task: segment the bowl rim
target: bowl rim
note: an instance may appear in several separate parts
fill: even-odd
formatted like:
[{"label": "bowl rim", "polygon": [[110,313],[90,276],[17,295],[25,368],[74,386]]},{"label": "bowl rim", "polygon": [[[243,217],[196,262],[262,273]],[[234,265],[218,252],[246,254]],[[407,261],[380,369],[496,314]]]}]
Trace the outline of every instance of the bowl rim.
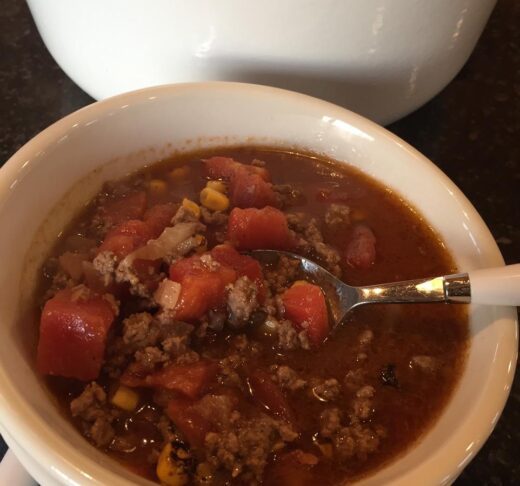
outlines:
[{"label": "bowl rim", "polygon": [[[376,136],[379,143],[397,145],[407,157],[414,159],[424,172],[434,178],[468,210],[479,229],[479,240],[485,243],[487,252],[497,265],[503,265],[503,260],[495,241],[480,215],[460,190],[436,165],[407,143],[381,126],[351,111],[328,102],[302,94],[277,88],[244,83],[224,82],[204,82],[161,85],[124,93],[86,106],[57,121],[30,140],[8,159],[0,171],[0,212],[2,208],[2,200],[26,161],[31,155],[44,150],[46,146],[60,139],[79,123],[83,124],[106,114],[121,104],[137,104],[151,97],[191,94],[203,91],[219,90],[240,91],[253,97],[258,92],[274,97],[291,97],[299,103],[317,105],[336,115],[338,119],[344,119],[358,130]],[[11,436],[16,445],[22,447],[29,445],[37,462],[47,461],[51,466],[54,479],[70,484],[106,484],[116,477],[113,472],[77,451],[70,451],[64,454],[62,449],[50,447],[51,443],[63,445],[65,439],[50,429],[48,439],[36,433],[33,426],[42,428],[44,420],[24,402],[7,375],[0,366],[0,403],[1,429],[6,431],[9,444]],[[436,470],[436,475],[431,484],[446,484],[452,482],[477,452],[491,433],[506,403],[514,376],[518,345],[518,326],[512,326],[503,351],[505,359],[509,359],[510,371],[500,382],[500,387],[494,386],[490,399],[482,407],[479,417],[483,415],[483,419],[469,431],[474,438],[474,447],[469,451],[459,454],[448,454],[448,447],[441,455],[445,466]],[[403,479],[409,484],[422,478],[418,474],[423,467],[419,466],[404,474]],[[512,311],[505,314],[507,319],[517,323],[516,313]],[[453,441],[463,433],[459,429],[449,440]],[[133,484],[119,478],[120,484]],[[395,484],[403,484],[399,479]],[[31,473],[33,468],[28,465]]]}]

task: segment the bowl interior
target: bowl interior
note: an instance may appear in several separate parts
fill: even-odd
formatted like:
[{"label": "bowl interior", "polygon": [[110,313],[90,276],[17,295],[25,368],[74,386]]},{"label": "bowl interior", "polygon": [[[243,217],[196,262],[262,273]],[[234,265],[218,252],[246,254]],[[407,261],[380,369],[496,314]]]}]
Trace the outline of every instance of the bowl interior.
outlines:
[{"label": "bowl interior", "polygon": [[[382,182],[419,210],[447,245],[460,269],[469,270],[479,267],[501,265],[503,261],[491,235],[474,209],[460,192],[439,170],[413,149],[381,128],[352,113],[329,104],[297,94],[263,87],[225,83],[159,87],[119,96],[83,109],[53,125],[26,145],[5,165],[0,174],[0,227],[10,229],[0,243],[0,258],[5,264],[0,280],[0,393],[1,430],[32,456],[44,471],[56,480],[86,484],[123,484],[127,481],[148,484],[89,445],[59,412],[33,368],[35,345],[34,321],[26,313],[35,284],[38,267],[66,221],[98,190],[103,181],[122,175],[178,151],[238,144],[266,145],[311,150],[357,167]],[[471,306],[471,343],[466,368],[456,392],[437,423],[416,446],[398,460],[361,483],[367,485],[408,481],[412,484],[448,483],[456,477],[489,435],[505,403],[515,368],[517,339],[513,309]],[[43,473],[27,463],[36,478]]]}]

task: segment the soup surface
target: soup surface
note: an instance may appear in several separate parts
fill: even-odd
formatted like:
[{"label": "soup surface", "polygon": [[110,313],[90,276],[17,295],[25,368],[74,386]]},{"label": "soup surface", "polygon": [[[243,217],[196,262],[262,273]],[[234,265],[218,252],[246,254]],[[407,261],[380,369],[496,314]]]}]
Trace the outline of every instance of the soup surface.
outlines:
[{"label": "soup surface", "polygon": [[254,148],[236,148],[182,155],[107,185],[65,232],[42,271],[41,312],[37,365],[58,401],[82,434],[94,445],[143,476],[168,485],[203,484],[332,485],[361,478],[401,454],[431,426],[448,401],[463,367],[469,331],[464,308],[439,304],[370,306],[354,309],[340,328],[331,333],[324,291],[300,274],[296,261],[285,258],[259,262],[246,253],[259,248],[285,249],[313,258],[349,284],[364,285],[451,273],[456,270],[446,249],[420,216],[395,195],[364,175],[341,164],[306,155]]}]

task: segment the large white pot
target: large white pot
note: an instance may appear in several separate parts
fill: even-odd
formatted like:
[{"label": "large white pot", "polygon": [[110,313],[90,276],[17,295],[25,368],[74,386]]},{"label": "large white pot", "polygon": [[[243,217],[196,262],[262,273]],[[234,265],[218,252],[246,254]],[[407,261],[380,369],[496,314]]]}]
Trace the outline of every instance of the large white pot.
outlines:
[{"label": "large white pot", "polygon": [[[489,231],[473,207],[452,182],[430,162],[400,139],[373,123],[342,108],[302,95],[266,87],[228,83],[206,83],[159,87],[126,94],[96,103],[70,115],[48,128],[20,149],[0,170],[0,226],[3,230],[0,249],[0,431],[19,458],[42,485],[109,485],[150,484],[131,473],[89,444],[60,412],[34,369],[35,341],[35,323],[24,316],[40,264],[66,222],[97,191],[104,180],[120,176],[178,150],[220,146],[224,144],[267,144],[315,151],[352,165],[375,178],[416,207],[438,233],[452,253],[460,269],[468,270],[501,265],[503,260]],[[517,349],[516,311],[510,308],[470,306],[471,340],[467,365],[455,393],[438,421],[419,443],[398,460],[362,482],[364,486],[381,485],[444,485],[453,481],[486,440],[499,417],[509,392],[515,368]]]},{"label": "large white pot", "polygon": [[133,89],[166,83],[217,80],[250,82],[281,87],[313,95],[349,108],[383,124],[396,120],[419,107],[445,87],[463,66],[473,49],[497,0],[151,0],[27,0],[41,35],[56,61],[77,84],[97,100]]}]

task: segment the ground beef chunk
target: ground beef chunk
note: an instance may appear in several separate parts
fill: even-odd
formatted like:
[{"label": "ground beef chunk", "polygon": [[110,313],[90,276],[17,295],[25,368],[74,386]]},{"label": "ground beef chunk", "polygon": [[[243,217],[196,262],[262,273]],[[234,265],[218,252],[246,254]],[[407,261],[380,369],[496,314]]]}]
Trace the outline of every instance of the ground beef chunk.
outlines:
[{"label": "ground beef chunk", "polygon": [[206,451],[206,459],[213,467],[227,469],[233,478],[237,478],[249,484],[261,480],[264,469],[271,454],[276,450],[283,448],[286,444],[295,440],[298,435],[287,423],[273,419],[263,414],[253,419],[245,419],[236,411],[231,414],[228,426],[217,432],[211,432],[207,434],[205,439]]},{"label": "ground beef chunk", "polygon": [[174,322],[160,326],[160,333],[161,345],[164,351],[168,353],[172,357],[179,356],[188,352],[192,333],[194,329],[194,326],[180,321],[174,321]]},{"label": "ground beef chunk", "polygon": [[232,397],[225,395],[207,394],[195,405],[193,407],[201,416],[220,430],[229,426],[232,419],[232,413],[236,404],[234,399]]},{"label": "ground beef chunk", "polygon": [[283,292],[289,285],[297,279],[300,265],[299,261],[294,259],[283,256],[281,256],[278,261],[277,265],[273,267],[265,267],[264,272],[265,278],[271,291],[275,294]]},{"label": "ground beef chunk", "polygon": [[316,384],[312,383],[313,387],[312,390],[314,395],[321,401],[332,401],[337,399],[341,391],[340,384],[336,378],[331,378],[317,383]]},{"label": "ground beef chunk", "polygon": [[362,368],[358,368],[353,370],[349,370],[346,375],[344,380],[344,384],[347,390],[354,391],[360,388],[364,384],[366,376],[366,371]]},{"label": "ground beef chunk", "polygon": [[359,336],[359,343],[363,346],[367,346],[372,342],[374,335],[372,331],[368,329],[362,331]]},{"label": "ground beef chunk", "polygon": [[356,396],[352,403],[352,407],[354,415],[358,418],[364,420],[368,419],[372,414],[374,410],[373,405],[373,398],[375,394],[375,389],[369,385],[365,385],[356,392]]},{"label": "ground beef chunk", "polygon": [[286,320],[282,320],[278,321],[271,317],[269,321],[275,323],[278,336],[278,346],[283,350],[292,350],[300,348],[308,350],[310,349],[310,344],[307,333],[305,330],[298,332],[290,321]]},{"label": "ground beef chunk", "polygon": [[332,438],[341,427],[341,423],[342,415],[338,408],[330,408],[323,411],[320,416],[320,433],[323,437],[328,438]]},{"label": "ground beef chunk", "polygon": [[418,355],[411,358],[409,366],[413,369],[417,369],[424,372],[429,373],[434,373],[438,368],[438,364],[437,360],[433,357],[425,355]]},{"label": "ground beef chunk", "polygon": [[199,361],[200,357],[198,353],[194,351],[187,351],[177,357],[176,362],[178,364],[191,364],[196,362]]},{"label": "ground beef chunk", "polygon": [[237,371],[241,366],[243,362],[242,358],[237,354],[232,354],[224,358],[219,361],[220,369],[218,377],[219,382],[223,385],[228,386],[242,388],[243,383],[241,377]]},{"label": "ground beef chunk", "polygon": [[306,198],[301,190],[290,184],[276,184],[272,186],[278,202],[278,207],[285,208],[296,205],[303,204]]},{"label": "ground beef chunk", "polygon": [[302,213],[296,213],[294,214],[288,214],[287,217],[290,228],[295,231],[298,237],[297,241],[298,249],[308,256],[317,258],[322,265],[335,275],[341,277],[341,269],[340,265],[341,258],[338,251],[325,243],[316,219],[312,217],[309,221]]},{"label": "ground beef chunk", "polygon": [[169,354],[162,351],[159,347],[153,346],[148,346],[141,350],[136,351],[135,356],[135,361],[143,367],[148,370],[152,370],[159,364],[167,362],[170,358]]},{"label": "ground beef chunk", "polygon": [[228,321],[231,326],[235,328],[243,327],[249,320],[252,314],[258,307],[258,297],[257,299],[258,289],[256,283],[252,282],[248,277],[244,276],[237,279],[235,283],[227,286],[228,293],[227,298],[227,305],[229,312],[229,317]]},{"label": "ground beef chunk", "polygon": [[82,394],[71,402],[70,407],[72,416],[80,419],[85,435],[90,438],[97,447],[107,447],[115,435],[112,423],[118,413],[107,405],[107,395],[103,388],[95,382],[93,382],[86,386]]},{"label": "ground beef chunk", "polygon": [[107,286],[113,282],[116,268],[117,266],[117,258],[113,252],[109,251],[103,251],[98,254],[94,259],[92,263],[94,268],[102,277],[104,285]]},{"label": "ground beef chunk", "polygon": [[160,333],[159,327],[155,325],[152,315],[146,312],[141,313],[133,314],[123,321],[123,331],[122,338],[125,345],[131,350],[136,351],[148,346],[153,346],[157,343]]},{"label": "ground beef chunk", "polygon": [[287,366],[281,365],[273,365],[270,369],[272,373],[272,377],[273,381],[279,384],[282,389],[286,389],[292,391],[300,390],[306,386],[306,381],[300,378],[294,370]]},{"label": "ground beef chunk", "polygon": [[350,224],[350,214],[351,210],[348,206],[340,204],[332,203],[327,210],[325,216],[325,224],[331,229],[336,229],[340,226],[346,225]]},{"label": "ground beef chunk", "polygon": [[208,225],[213,226],[226,226],[228,222],[228,214],[221,211],[211,211],[205,207],[201,207],[201,217],[203,222]]},{"label": "ground beef chunk", "polygon": [[354,457],[360,460],[366,460],[367,456],[376,451],[379,447],[381,438],[385,435],[382,428],[373,428],[370,426],[362,424],[358,422],[354,422],[348,426],[342,428],[334,435],[333,442],[337,456],[340,460],[347,461]]}]

